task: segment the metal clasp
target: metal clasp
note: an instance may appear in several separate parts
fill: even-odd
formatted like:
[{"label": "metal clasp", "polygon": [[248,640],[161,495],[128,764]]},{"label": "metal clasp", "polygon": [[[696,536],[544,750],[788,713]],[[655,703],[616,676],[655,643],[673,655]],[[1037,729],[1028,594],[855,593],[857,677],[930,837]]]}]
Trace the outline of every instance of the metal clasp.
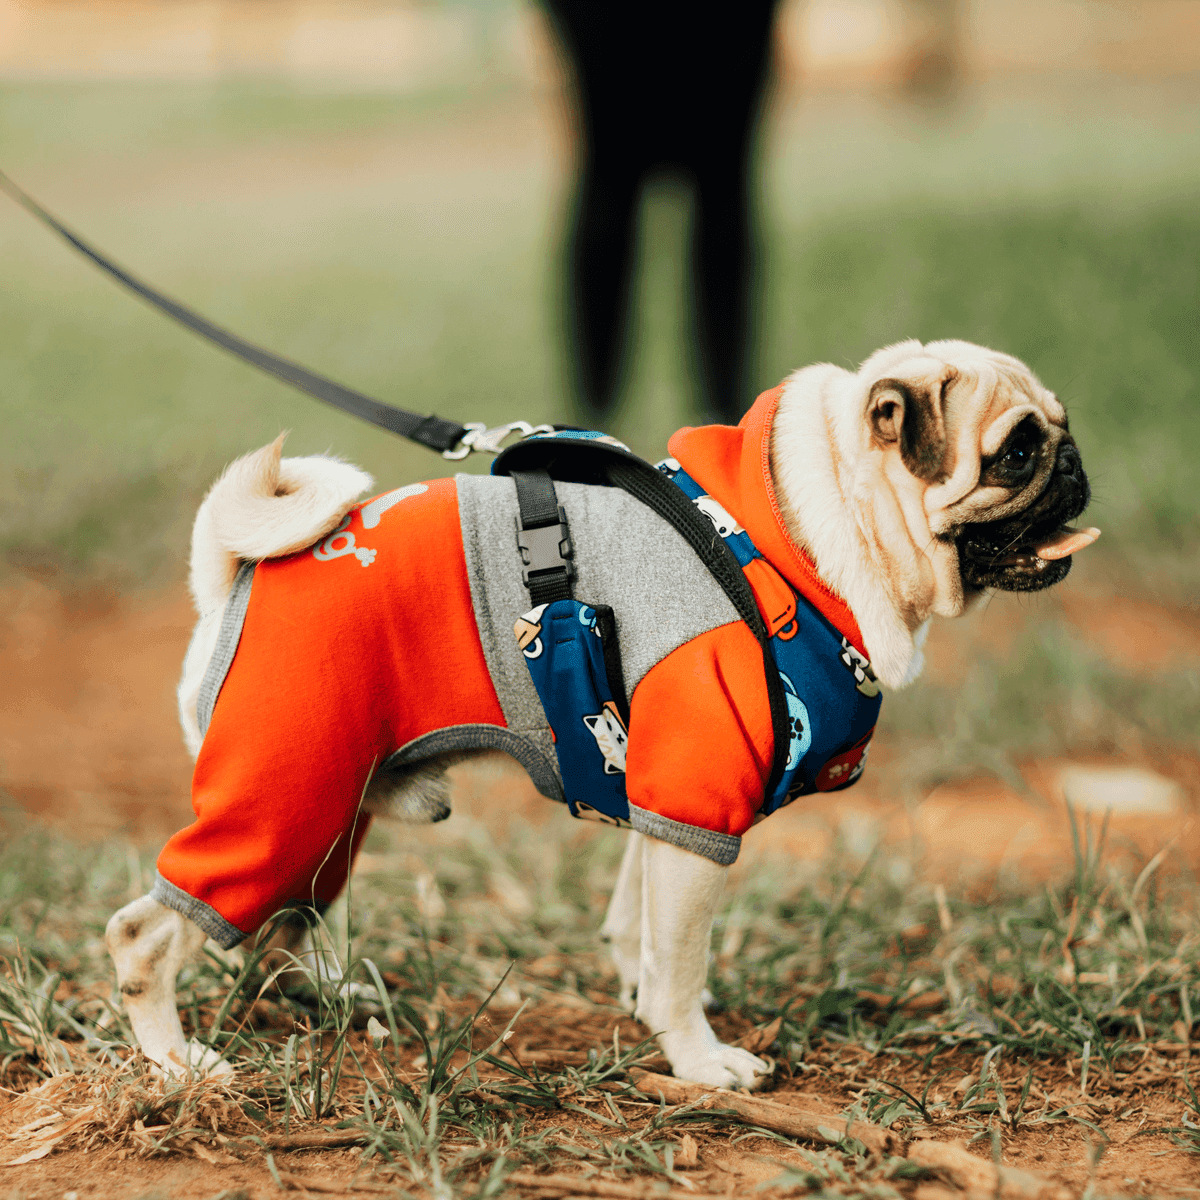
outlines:
[{"label": "metal clasp", "polygon": [[536,433],[554,432],[554,426],[546,424],[533,425],[521,419],[491,428],[480,422],[469,422],[465,424],[466,432],[456,447],[443,452],[443,458],[450,460],[461,460],[473,452],[496,454],[500,452],[504,441],[510,434],[515,433],[524,438]]}]

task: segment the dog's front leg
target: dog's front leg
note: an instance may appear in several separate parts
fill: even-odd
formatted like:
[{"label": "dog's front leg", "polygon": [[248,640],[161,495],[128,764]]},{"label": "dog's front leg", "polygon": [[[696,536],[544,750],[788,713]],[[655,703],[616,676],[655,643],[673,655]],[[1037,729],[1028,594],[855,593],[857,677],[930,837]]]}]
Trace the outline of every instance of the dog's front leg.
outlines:
[{"label": "dog's front leg", "polygon": [[713,916],[723,885],[727,868],[691,852],[650,837],[644,837],[643,850],[640,965],[636,1017],[659,1035],[659,1043],[677,1077],[718,1087],[752,1087],[768,1069],[767,1064],[745,1050],[720,1043],[708,1024],[702,1005]]},{"label": "dog's front leg", "polygon": [[181,966],[197,952],[205,941],[205,932],[181,914],[146,895],[120,909],[106,925],[106,943],[116,969],[118,983],[135,1036],[146,1057],[170,1075],[191,1069],[214,1075],[230,1074],[233,1069],[212,1050],[185,1040],[178,1012],[174,981]]},{"label": "dog's front leg", "polygon": [[627,834],[627,844],[606,916],[600,930],[601,938],[609,944],[611,958],[617,970],[620,982],[619,1003],[629,1010],[633,1009],[634,994],[638,986],[641,967],[641,921],[643,877],[644,835],[632,831]]}]

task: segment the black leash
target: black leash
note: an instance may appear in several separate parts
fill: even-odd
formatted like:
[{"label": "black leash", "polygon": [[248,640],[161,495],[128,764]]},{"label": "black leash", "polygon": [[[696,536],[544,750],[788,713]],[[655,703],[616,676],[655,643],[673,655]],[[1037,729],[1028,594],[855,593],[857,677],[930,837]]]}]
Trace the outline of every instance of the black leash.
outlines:
[{"label": "black leash", "polygon": [[462,458],[473,449],[496,451],[505,434],[516,431],[527,432],[532,428],[521,422],[490,431],[480,423],[459,424],[430,415],[417,415],[371,398],[253,344],[210,321],[125,271],[63,224],[1,171],[0,189],[115,280],[193,332],[261,370],[315,398],[366,421],[453,458]]},{"label": "black leash", "polygon": [[[502,441],[511,434],[556,433],[553,426],[516,421],[493,428],[477,422],[461,424],[411,413],[359,393],[253,344],[210,321],[129,274],[64,225],[1,171],[0,189],[115,280],[187,328],[261,370],[330,405],[443,454],[446,459],[462,459],[473,451],[500,454],[493,473],[513,476],[520,505],[516,539],[523,566],[522,574],[534,606],[572,596],[575,573],[569,527],[554,487],[554,478],[618,487],[645,504],[682,534],[721,586],[761,646],[775,738],[775,754],[766,794],[770,796],[782,775],[789,745],[786,702],[767,642],[769,637],[750,586],[731,551],[690,501],[655,468],[619,445],[533,438],[502,450]],[[608,661],[618,643],[613,623],[606,651],[606,669],[613,694],[629,718],[619,662]],[[565,450],[568,456],[562,463],[554,460]]]}]

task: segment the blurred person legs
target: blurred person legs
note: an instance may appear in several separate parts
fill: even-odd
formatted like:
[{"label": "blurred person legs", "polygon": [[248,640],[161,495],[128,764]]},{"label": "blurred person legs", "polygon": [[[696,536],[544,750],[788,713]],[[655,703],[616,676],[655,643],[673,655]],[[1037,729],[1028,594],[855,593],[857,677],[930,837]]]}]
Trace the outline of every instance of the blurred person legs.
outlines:
[{"label": "blurred person legs", "polygon": [[546,0],[551,20],[575,74],[580,144],[580,172],[566,246],[568,328],[577,401],[585,423],[602,421],[615,404],[625,376],[639,209],[647,180],[658,174],[676,174],[690,187],[693,203],[690,235],[689,306],[701,405],[707,417],[736,422],[749,400],[746,375],[756,242],[748,177],[757,117],[767,73],[775,0],[760,0],[714,18],[680,6],[633,10],[566,0]]}]

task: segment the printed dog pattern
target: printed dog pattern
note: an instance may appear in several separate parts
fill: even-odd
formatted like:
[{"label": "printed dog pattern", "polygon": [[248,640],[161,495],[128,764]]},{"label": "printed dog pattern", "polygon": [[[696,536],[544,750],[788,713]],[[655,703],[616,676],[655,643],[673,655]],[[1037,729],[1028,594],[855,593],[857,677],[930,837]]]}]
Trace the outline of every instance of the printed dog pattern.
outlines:
[{"label": "printed dog pattern", "polygon": [[615,705],[609,700],[599,714],[583,716],[583,722],[595,738],[604,760],[604,773],[608,775],[625,774],[628,734]]},{"label": "printed dog pattern", "polygon": [[716,500],[712,496],[704,495],[694,500],[696,506],[711,522],[721,538],[728,538],[745,532],[743,528],[731,514]]},{"label": "printed dog pattern", "polygon": [[613,827],[627,830],[632,828],[631,822],[627,819],[602,812],[584,802],[576,801],[574,815],[578,819],[589,820],[608,825]]},{"label": "printed dog pattern", "polygon": [[865,696],[870,698],[880,695],[881,688],[868,659],[862,654],[843,636],[841,640],[841,647],[840,659],[844,665],[850,669],[855,677],[857,690]]},{"label": "printed dog pattern", "polygon": [[518,647],[527,659],[536,659],[540,657],[544,649],[544,644],[540,636],[542,629],[542,620],[547,604],[542,604],[522,615],[514,624],[513,631],[517,641]]}]

